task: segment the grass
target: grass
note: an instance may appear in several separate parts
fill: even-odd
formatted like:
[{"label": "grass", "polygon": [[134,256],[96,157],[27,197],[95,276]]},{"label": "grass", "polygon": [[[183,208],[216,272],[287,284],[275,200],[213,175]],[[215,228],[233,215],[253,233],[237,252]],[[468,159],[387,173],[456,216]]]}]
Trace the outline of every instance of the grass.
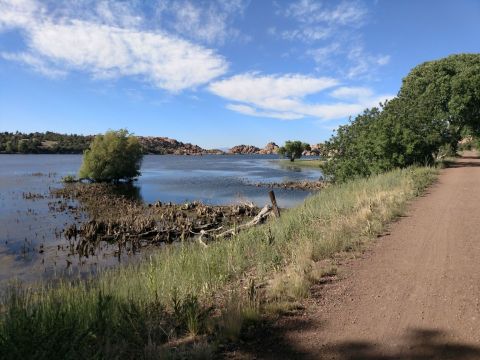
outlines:
[{"label": "grass", "polygon": [[[310,286],[322,276],[335,274],[336,270],[333,260],[338,254],[359,251],[380,232],[386,224],[403,212],[408,201],[421,193],[436,178],[436,170],[429,168],[410,168],[329,187],[308,199],[301,205],[283,213],[280,219],[241,233],[233,239],[214,243],[205,248],[193,243],[183,243],[176,246],[169,246],[151,255],[149,259],[141,263],[106,271],[87,281],[62,281],[54,285],[40,284],[30,288],[14,284],[7,293],[1,305],[0,334],[0,358],[78,359],[91,358],[122,358],[209,357],[216,342],[235,339],[241,332],[243,327],[254,322],[268,309],[282,309],[308,295]],[[181,338],[194,340],[181,342]]]},{"label": "grass", "polygon": [[316,168],[320,168],[324,162],[324,160],[316,159],[312,160],[308,159],[298,159],[293,162],[289,160],[281,160],[282,165],[287,166],[292,166]]}]

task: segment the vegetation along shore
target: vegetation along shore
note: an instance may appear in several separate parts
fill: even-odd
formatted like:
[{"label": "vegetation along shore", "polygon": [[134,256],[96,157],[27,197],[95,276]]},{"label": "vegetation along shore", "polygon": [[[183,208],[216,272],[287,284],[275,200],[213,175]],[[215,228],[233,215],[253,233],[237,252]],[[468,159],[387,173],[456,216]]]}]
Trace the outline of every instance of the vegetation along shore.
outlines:
[{"label": "vegetation along shore", "polygon": [[[180,215],[180,209],[158,206],[159,211],[131,205],[133,223],[123,222],[117,212],[118,224],[109,220],[94,225],[94,238],[109,236],[125,239],[133,229],[153,241],[160,233],[147,218],[144,223],[136,212],[152,211],[150,216],[171,217],[168,224],[175,223],[174,236],[181,239],[173,246],[166,246],[151,254],[146,261],[106,270],[84,281],[61,280],[54,284],[38,283],[30,287],[12,284],[4,296],[0,321],[0,358],[113,358],[212,357],[228,350],[228,346],[240,337],[248,337],[253,326],[261,321],[267,321],[294,307],[309,294],[309,286],[326,278],[333,279],[343,260],[356,255],[381,233],[387,224],[404,212],[408,202],[425,191],[437,176],[436,164],[456,154],[461,147],[475,145],[478,137],[480,66],[480,55],[457,55],[417,66],[406,76],[397,97],[375,108],[368,109],[337,131],[320,151],[326,161],[321,165],[330,184],[297,207],[282,212],[281,216],[269,219],[262,225],[231,232],[227,240],[204,242],[185,241],[183,234],[225,225],[219,222],[208,225],[188,220],[192,215]],[[94,183],[107,186],[130,180],[137,176],[142,157],[141,142],[124,130],[95,137],[85,154],[80,174]],[[300,142],[287,142],[281,151],[292,163],[308,146]],[[221,214],[222,219],[232,217],[227,224],[236,226],[235,214]],[[258,216],[262,211],[245,208],[238,211]],[[203,211],[201,205],[187,205],[186,211]],[[78,191],[81,198],[83,184],[66,191]],[[89,231],[80,228],[81,236]],[[72,237],[79,229],[72,229]]]},{"label": "vegetation along shore", "polygon": [[80,282],[60,281],[56,285],[38,284],[30,288],[12,285],[5,296],[0,327],[1,358],[25,358],[35,354],[39,358],[84,358],[107,357],[129,358],[148,357],[157,358],[162,355],[185,356],[186,352],[209,357],[215,350],[214,343],[234,340],[252,324],[266,316],[273,316],[294,305],[296,301],[308,295],[309,285],[324,276],[335,275],[337,262],[344,256],[351,256],[376,236],[387,222],[401,214],[408,200],[421,193],[435,178],[436,170],[429,168],[408,168],[327,188],[294,209],[283,212],[281,218],[242,232],[227,241],[213,242],[206,247],[197,243],[185,242],[173,247],[166,247],[155,253],[147,261],[106,271],[91,279]]}]

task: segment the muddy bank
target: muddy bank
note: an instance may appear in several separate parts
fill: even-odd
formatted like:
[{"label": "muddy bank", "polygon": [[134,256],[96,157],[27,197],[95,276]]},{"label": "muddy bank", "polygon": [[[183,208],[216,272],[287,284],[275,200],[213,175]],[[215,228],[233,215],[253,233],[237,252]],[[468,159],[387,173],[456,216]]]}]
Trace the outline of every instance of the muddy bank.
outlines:
[{"label": "muddy bank", "polygon": [[[210,206],[197,202],[178,204],[157,202],[152,204],[145,204],[128,192],[132,188],[125,185],[115,186],[104,184],[88,184],[77,183],[66,184],[63,188],[52,190],[52,195],[58,199],[57,204],[58,211],[68,211],[78,215],[82,213],[86,214],[87,220],[66,225],[63,232],[65,239],[69,241],[72,253],[87,257],[94,254],[103,242],[119,245],[115,255],[120,256],[123,251],[129,254],[134,253],[145,246],[171,243],[176,241],[199,240],[204,244],[231,230],[239,227],[255,218],[260,212],[259,208],[250,203],[246,203],[227,206]],[[71,206],[72,201],[76,202],[77,206]],[[259,222],[264,220],[263,214]]]}]

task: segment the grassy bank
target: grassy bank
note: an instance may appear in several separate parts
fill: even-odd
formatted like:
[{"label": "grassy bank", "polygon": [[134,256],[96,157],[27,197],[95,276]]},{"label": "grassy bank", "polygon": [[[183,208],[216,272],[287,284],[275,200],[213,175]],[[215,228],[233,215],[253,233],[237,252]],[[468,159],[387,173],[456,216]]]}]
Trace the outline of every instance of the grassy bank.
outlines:
[{"label": "grassy bank", "polygon": [[328,272],[332,272],[331,259],[341,253],[357,251],[376,236],[389,221],[403,212],[407,201],[422,192],[435,178],[436,170],[428,168],[410,168],[330,187],[309,198],[301,205],[283,213],[280,219],[242,233],[231,240],[215,242],[206,248],[190,243],[167,247],[151,256],[149,260],[137,265],[117,268],[103,273],[91,280],[79,282],[63,282],[52,287],[41,285],[33,289],[17,286],[12,287],[2,304],[0,326],[0,358],[153,358],[163,358],[167,356],[180,356],[183,349],[199,356],[210,357],[213,345],[219,340],[234,339],[245,325],[259,317],[262,313],[307,296],[310,285]]},{"label": "grassy bank", "polygon": [[312,168],[320,168],[321,166],[324,162],[324,160],[316,159],[312,160],[302,159],[298,159],[293,162],[289,160],[281,160],[282,164],[282,165],[289,166],[307,167]]}]

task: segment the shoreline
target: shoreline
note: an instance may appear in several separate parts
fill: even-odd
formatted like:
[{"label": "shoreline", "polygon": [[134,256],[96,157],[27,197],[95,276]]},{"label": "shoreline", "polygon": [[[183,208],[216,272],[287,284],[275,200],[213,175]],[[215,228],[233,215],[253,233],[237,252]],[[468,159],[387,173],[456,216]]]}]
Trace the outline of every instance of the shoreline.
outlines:
[{"label": "shoreline", "polygon": [[[14,298],[23,300],[3,303],[6,315],[0,323],[0,348],[7,352],[16,349],[27,354],[53,350],[49,348],[39,349],[33,344],[42,334],[30,332],[28,337],[24,336],[25,329],[44,329],[48,321],[50,341],[81,349],[83,358],[91,357],[90,349],[95,349],[108,357],[133,356],[143,354],[147,345],[142,336],[138,342],[133,338],[140,328],[152,335],[148,339],[160,353],[187,356],[200,353],[217,354],[223,350],[214,345],[235,342],[249,327],[294,307],[295,302],[307,296],[311,284],[336,275],[335,257],[358,251],[375,239],[379,231],[402,212],[403,205],[422,192],[435,178],[436,169],[410,168],[326,188],[294,208],[282,212],[281,217],[240,233],[231,239],[213,242],[206,247],[196,242],[186,242],[174,247],[165,247],[154,253],[145,261],[104,271],[85,282],[61,282],[54,287],[38,285],[34,291],[24,288],[12,289]],[[98,313],[110,315],[105,320],[110,336],[106,335],[96,321]],[[87,329],[92,332],[93,337],[76,336]],[[32,319],[29,314],[39,311],[41,315]],[[54,317],[58,311],[66,315],[62,318]],[[5,337],[4,326],[9,326],[9,335]]]}]

